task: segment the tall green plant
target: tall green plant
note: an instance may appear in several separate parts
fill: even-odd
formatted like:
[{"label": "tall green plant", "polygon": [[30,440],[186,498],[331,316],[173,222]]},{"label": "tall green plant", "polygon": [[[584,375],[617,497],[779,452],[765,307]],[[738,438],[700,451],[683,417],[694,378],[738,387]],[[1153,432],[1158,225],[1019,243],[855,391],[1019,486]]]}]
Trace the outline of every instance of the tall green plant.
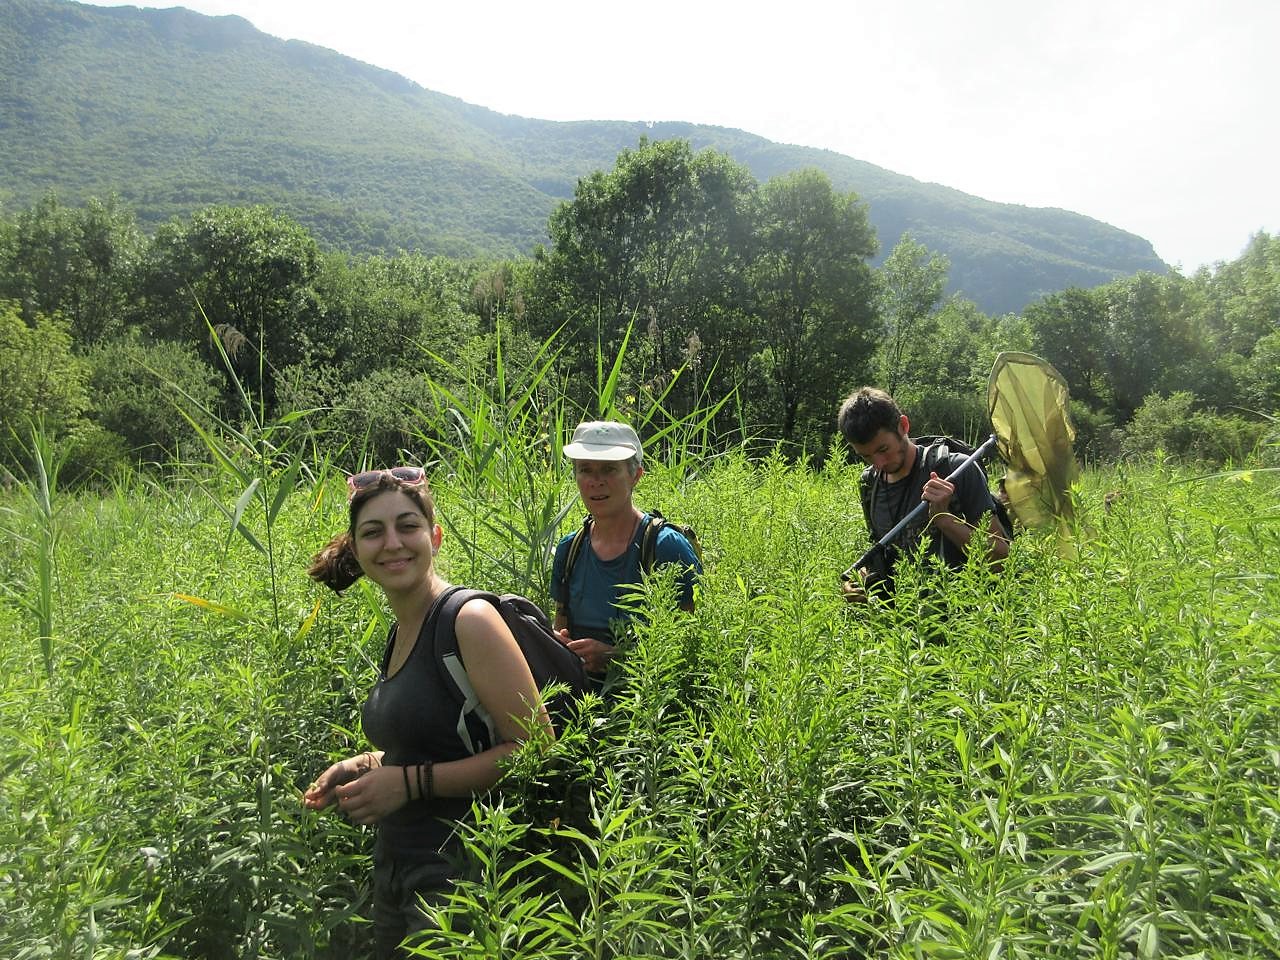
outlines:
[{"label": "tall green plant", "polygon": [[[555,336],[540,344],[526,361],[514,362],[499,320],[489,356],[471,366],[429,353],[462,386],[454,388],[433,380],[433,408],[418,411],[420,422],[415,434],[452,478],[451,489],[458,499],[455,510],[442,509],[441,520],[465,550],[470,563],[469,577],[534,595],[547,596],[549,556],[565,519],[578,503],[566,488],[561,439],[583,413],[568,409],[556,367],[561,352]],[[597,357],[594,417],[631,420],[649,444],[664,451],[669,465],[683,464],[701,456],[714,445],[712,423],[729,398],[704,403],[687,415],[676,416],[664,403],[684,370],[675,371],[663,390],[632,412],[620,406],[618,396],[633,328],[628,326],[617,354],[607,359],[602,346]]]},{"label": "tall green plant", "polygon": [[[237,534],[266,559],[270,581],[273,625],[278,633],[281,627],[280,610],[279,555],[275,535],[276,520],[286,499],[302,478],[316,480],[299,449],[303,439],[296,427],[309,411],[290,411],[276,418],[268,418],[265,396],[252,396],[237,373],[225,343],[197,302],[208,331],[236,391],[242,416],[238,425],[220,415],[204,402],[176,384],[171,384],[183,401],[177,408],[207,448],[216,472],[238,492],[232,505],[223,502],[216,490],[202,486],[229,522],[225,550]],[[258,349],[259,367],[266,363],[263,349]],[[254,526],[251,508],[256,508],[258,524]],[[265,381],[259,369],[258,383]]]},{"label": "tall green plant", "polygon": [[[34,587],[30,594],[23,593],[4,583],[4,590],[35,618],[37,636],[47,676],[52,677],[54,670],[54,612],[57,572],[56,552],[61,536],[59,509],[55,504],[59,473],[65,461],[65,451],[56,449],[42,419],[37,419],[30,427],[30,444],[14,437],[24,449],[24,459],[30,463],[23,490],[32,510],[35,532],[27,536],[15,524],[5,528],[14,541],[32,547],[34,551]],[[6,513],[16,518],[16,511],[7,508]]]},{"label": "tall green plant", "polygon": [[429,352],[462,386],[454,388],[432,380],[432,409],[418,411],[420,421],[415,433],[451,477],[458,500],[455,510],[441,509],[441,520],[465,551],[470,564],[469,577],[497,581],[519,591],[546,595],[546,555],[570,506],[563,503],[558,464],[565,419],[564,401],[552,379],[556,355],[551,339],[542,344],[525,363],[512,366],[509,351],[504,348],[504,326],[499,320],[490,356],[468,366]]}]

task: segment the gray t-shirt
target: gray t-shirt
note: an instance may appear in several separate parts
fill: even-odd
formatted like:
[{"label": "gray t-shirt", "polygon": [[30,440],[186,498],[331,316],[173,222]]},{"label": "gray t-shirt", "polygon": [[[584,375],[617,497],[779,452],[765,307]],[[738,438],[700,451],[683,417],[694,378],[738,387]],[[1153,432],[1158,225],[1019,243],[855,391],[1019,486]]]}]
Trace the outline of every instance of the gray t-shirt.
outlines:
[{"label": "gray t-shirt", "polygon": [[[397,627],[390,630],[379,677],[362,710],[362,724],[365,735],[374,746],[385,751],[383,765],[412,765],[461,759],[470,755],[457,732],[458,709],[434,658],[433,632],[440,603],[438,599],[405,663],[391,678],[386,673]],[[471,798],[436,798],[430,802],[416,798],[380,820],[375,858],[384,855],[420,862],[444,855],[457,843],[453,836],[457,821],[469,814]]]}]

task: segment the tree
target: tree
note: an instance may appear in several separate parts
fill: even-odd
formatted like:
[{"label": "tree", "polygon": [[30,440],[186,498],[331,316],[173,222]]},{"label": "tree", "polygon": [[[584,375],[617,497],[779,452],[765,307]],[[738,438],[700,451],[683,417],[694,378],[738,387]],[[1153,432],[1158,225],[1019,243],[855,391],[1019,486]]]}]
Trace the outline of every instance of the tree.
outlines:
[{"label": "tree", "polygon": [[67,434],[79,425],[88,403],[83,364],[72,354],[72,340],[67,322],[38,313],[30,326],[23,320],[18,303],[0,300],[0,455],[7,466],[23,464],[22,444],[29,426],[40,417],[48,436],[56,438]]},{"label": "tree", "polygon": [[318,311],[313,287],[320,259],[316,242],[303,227],[263,206],[245,207],[211,206],[195,213],[189,223],[171,222],[158,230],[145,265],[142,286],[145,301],[141,317],[144,327],[158,336],[204,345],[204,355],[217,366],[221,363],[207,333],[206,316],[235,363],[239,379],[271,399],[274,371],[301,360],[327,336]]},{"label": "tree", "polygon": [[874,338],[873,279],[867,261],[876,251],[876,240],[864,205],[854,193],[837,194],[824,173],[810,169],[770,180],[759,192],[749,275],[758,345],[766,347],[778,399],[777,420],[781,439],[794,442],[806,431],[824,438],[830,431],[817,427],[831,422],[843,386],[862,377]]},{"label": "tree", "polygon": [[63,206],[52,192],[18,216],[5,251],[0,256],[0,297],[20,302],[24,318],[31,322],[36,314],[65,316],[71,334],[77,344],[90,344],[119,332],[126,309],[128,294],[143,242],[131,212],[122,207],[114,195],[106,201],[93,199],[80,209]]},{"label": "tree", "polygon": [[1206,288],[1206,298],[1213,304],[1205,320],[1213,331],[1218,352],[1231,352],[1248,358],[1258,340],[1280,330],[1280,239],[1259,231],[1236,261],[1220,265],[1212,277],[1206,271],[1194,278]]},{"label": "tree", "polygon": [[920,388],[933,378],[924,355],[936,325],[931,318],[942,297],[950,265],[949,260],[941,254],[931,254],[926,247],[904,233],[880,269],[880,290],[877,301],[882,321],[882,331],[875,362],[877,382],[892,395],[897,396],[904,386]]},{"label": "tree", "polygon": [[1073,398],[1095,409],[1104,405],[1109,398],[1106,340],[1109,334],[1105,302],[1100,292],[1073,287],[1028,306],[1023,314],[1033,337],[1033,351],[1051,363],[1066,379]]},{"label": "tree", "polygon": [[986,403],[987,383],[997,354],[1003,349],[1015,349],[1020,345],[1009,340],[1014,331],[1002,329],[998,321],[982,313],[972,301],[954,296],[948,298],[932,317],[933,330],[927,342],[919,345],[920,362],[930,377],[910,390],[902,399],[909,406],[913,428],[923,433],[942,434],[962,439],[976,439],[988,430]]},{"label": "tree", "polygon": [[1105,361],[1116,423],[1126,423],[1148,395],[1159,391],[1170,392],[1186,383],[1179,373],[1205,357],[1205,349],[1180,308],[1180,278],[1160,277],[1151,273],[1115,280],[1098,289],[1106,308]]},{"label": "tree", "polygon": [[536,291],[528,308],[534,334],[545,337],[565,322],[579,335],[570,337],[582,350],[570,363],[589,370],[598,344],[606,357],[618,351],[625,333],[634,323],[647,340],[647,351],[658,371],[671,371],[690,357],[693,338],[711,353],[710,363],[737,338],[739,315],[734,309],[741,301],[741,260],[748,232],[747,204],[754,182],[744,167],[709,149],[695,154],[686,140],[651,142],[642,139],[637,149],[622,151],[612,172],[597,172],[579,181],[573,200],[555,209],[549,222],[551,249],[540,252]]}]

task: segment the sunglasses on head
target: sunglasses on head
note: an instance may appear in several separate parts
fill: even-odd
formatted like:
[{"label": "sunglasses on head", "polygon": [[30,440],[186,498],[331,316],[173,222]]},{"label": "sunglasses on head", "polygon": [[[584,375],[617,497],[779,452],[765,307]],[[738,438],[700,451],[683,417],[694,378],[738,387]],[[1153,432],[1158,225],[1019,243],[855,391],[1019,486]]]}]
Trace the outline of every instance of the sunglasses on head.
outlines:
[{"label": "sunglasses on head", "polygon": [[397,466],[392,468],[366,471],[348,476],[347,481],[347,486],[350,499],[360,490],[375,484],[383,477],[390,477],[402,486],[413,486],[424,485],[426,481],[425,471],[422,467],[414,466]]}]

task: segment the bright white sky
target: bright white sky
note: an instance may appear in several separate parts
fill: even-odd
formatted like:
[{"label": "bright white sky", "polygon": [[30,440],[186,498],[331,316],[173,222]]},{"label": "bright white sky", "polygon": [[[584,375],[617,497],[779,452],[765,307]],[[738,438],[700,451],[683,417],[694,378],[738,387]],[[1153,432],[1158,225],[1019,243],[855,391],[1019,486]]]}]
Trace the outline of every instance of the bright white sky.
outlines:
[{"label": "bright white sky", "polygon": [[[1070,209],[1150,239],[1161,258],[1184,271],[1237,257],[1257,230],[1280,233],[1280,71],[1280,2],[1270,0],[953,0],[551,0],[188,0],[179,4],[206,14],[238,14],[273,36],[305,40],[404,75],[427,88],[502,112],[541,119],[676,120],[740,128],[776,141],[830,149],[926,181],[938,182],[990,200]],[[171,8],[175,2],[135,2],[131,5]]]}]

